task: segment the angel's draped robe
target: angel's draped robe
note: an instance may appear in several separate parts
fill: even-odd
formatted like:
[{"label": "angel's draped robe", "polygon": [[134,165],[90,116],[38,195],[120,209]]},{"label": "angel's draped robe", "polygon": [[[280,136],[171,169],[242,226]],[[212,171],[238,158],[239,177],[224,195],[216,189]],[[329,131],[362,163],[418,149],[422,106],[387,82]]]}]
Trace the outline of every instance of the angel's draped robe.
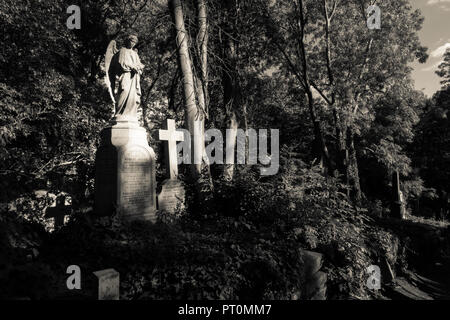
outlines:
[{"label": "angel's draped robe", "polygon": [[137,109],[140,103],[141,92],[140,81],[140,74],[132,69],[142,69],[143,65],[141,63],[137,52],[132,49],[125,48],[121,48],[118,54],[118,61],[120,72],[118,82],[119,82],[117,95],[118,97],[116,107],[116,116],[124,116],[137,118]]}]

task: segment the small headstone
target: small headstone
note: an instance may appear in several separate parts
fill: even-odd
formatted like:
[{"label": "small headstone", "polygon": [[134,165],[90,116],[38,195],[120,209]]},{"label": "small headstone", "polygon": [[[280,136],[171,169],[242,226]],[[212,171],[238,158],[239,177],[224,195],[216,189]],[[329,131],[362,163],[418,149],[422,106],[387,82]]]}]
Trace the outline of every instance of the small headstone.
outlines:
[{"label": "small headstone", "polygon": [[312,300],[326,300],[327,284],[326,286],[327,280],[327,275],[325,272],[319,271],[312,275],[310,280],[307,282],[305,287],[307,296]]},{"label": "small headstone", "polygon": [[120,275],[116,270],[112,269],[106,269],[104,270],[97,271],[93,273],[98,279],[98,300],[119,300]]},{"label": "small headstone", "polygon": [[175,142],[184,140],[184,134],[180,131],[176,131],[174,119],[168,119],[164,126],[166,130],[159,130],[158,134],[159,140],[167,141],[165,148],[166,171],[167,179],[162,182],[160,194],[158,194],[158,209],[173,213],[179,208],[184,208],[185,190],[182,181],[178,180],[177,146]]},{"label": "small headstone", "polygon": [[305,273],[307,276],[311,276],[320,270],[322,266],[323,260],[323,255],[320,253],[310,251],[301,249],[300,252],[301,257],[305,267]]},{"label": "small headstone", "polygon": [[71,211],[71,206],[66,206],[65,204],[66,196],[62,195],[61,195],[57,197],[56,202],[56,206],[54,207],[48,207],[45,212],[45,217],[48,218],[54,218],[54,224],[53,229],[55,230],[60,227],[64,225],[65,219],[66,216],[70,215]]},{"label": "small headstone", "polygon": [[327,284],[326,286],[327,278],[327,274],[321,271],[320,270],[322,266],[323,262],[323,255],[320,253],[300,249],[300,254],[303,265],[303,271],[305,278],[304,298],[314,300],[325,300],[326,298]]},{"label": "small headstone", "polygon": [[178,209],[184,209],[185,190],[182,181],[172,179],[168,179],[164,181],[163,180],[161,192],[158,195],[158,209],[161,210],[173,213]]}]

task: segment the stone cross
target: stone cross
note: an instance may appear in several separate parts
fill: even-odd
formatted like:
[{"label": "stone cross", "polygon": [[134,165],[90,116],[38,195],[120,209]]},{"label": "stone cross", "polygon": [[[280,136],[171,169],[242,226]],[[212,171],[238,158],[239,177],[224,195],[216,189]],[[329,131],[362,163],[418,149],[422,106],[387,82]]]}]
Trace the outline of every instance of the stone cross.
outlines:
[{"label": "stone cross", "polygon": [[119,272],[113,269],[106,269],[98,271],[92,273],[97,277],[99,281],[98,286],[98,300],[119,300],[119,296],[120,276]]},{"label": "stone cross", "polygon": [[46,215],[44,215],[48,218],[54,218],[54,227],[55,229],[59,227],[64,225],[65,216],[70,215],[71,211],[71,206],[67,206],[65,205],[65,201],[66,197],[63,195],[57,197],[56,202],[56,206],[54,207],[50,207],[46,209]]},{"label": "stone cross", "polygon": [[167,122],[163,126],[165,130],[158,130],[158,136],[159,140],[163,140],[167,141],[165,148],[165,154],[167,175],[169,179],[176,179],[178,175],[177,141],[184,141],[184,134],[180,131],[176,131],[175,124],[175,120],[171,119],[167,119]]}]

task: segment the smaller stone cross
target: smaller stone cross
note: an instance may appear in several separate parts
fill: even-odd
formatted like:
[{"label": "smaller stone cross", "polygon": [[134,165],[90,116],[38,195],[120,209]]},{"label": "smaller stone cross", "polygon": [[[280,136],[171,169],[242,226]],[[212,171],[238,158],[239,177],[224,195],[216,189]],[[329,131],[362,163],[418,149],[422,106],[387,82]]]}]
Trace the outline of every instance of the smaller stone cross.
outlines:
[{"label": "smaller stone cross", "polygon": [[177,141],[184,141],[184,134],[180,131],[176,131],[175,125],[175,121],[172,119],[167,119],[166,123],[162,126],[167,130],[158,130],[158,139],[167,141],[165,148],[165,154],[167,175],[169,179],[176,179],[178,175],[178,170],[177,147]]},{"label": "smaller stone cross", "polygon": [[54,218],[54,229],[58,228],[64,225],[65,216],[70,215],[71,211],[71,206],[66,206],[65,203],[66,196],[65,195],[61,195],[57,197],[55,207],[48,207],[45,212],[45,217],[48,218]]}]

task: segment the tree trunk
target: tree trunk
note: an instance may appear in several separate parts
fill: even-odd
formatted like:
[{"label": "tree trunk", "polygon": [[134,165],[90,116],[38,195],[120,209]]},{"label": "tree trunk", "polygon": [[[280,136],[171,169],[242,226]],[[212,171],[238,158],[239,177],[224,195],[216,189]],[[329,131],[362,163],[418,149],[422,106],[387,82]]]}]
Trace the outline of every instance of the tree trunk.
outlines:
[{"label": "tree trunk", "polygon": [[337,141],[337,156],[336,167],[340,174],[344,175],[344,183],[350,187],[346,191],[348,197],[358,202],[361,200],[361,192],[359,174],[358,163],[354,140],[354,133],[351,125],[346,122],[342,122],[336,110],[335,112],[335,121]]},{"label": "tree trunk", "polygon": [[198,21],[199,29],[197,37],[197,55],[199,59],[198,63],[200,71],[200,76],[196,78],[197,82],[196,90],[199,104],[200,107],[204,112],[205,117],[208,117],[208,57],[207,53],[208,39],[208,33],[207,12],[205,0],[197,0],[197,9]]},{"label": "tree trunk", "polygon": [[304,14],[303,1],[299,1],[297,5],[295,2],[297,13],[297,26],[299,34],[298,41],[300,52],[300,57],[302,66],[302,70],[301,74],[308,101],[308,105],[312,123],[313,123],[315,139],[314,142],[313,151],[317,159],[325,174],[327,173],[330,165],[329,160],[329,154],[326,145],[320,121],[316,113],[314,103],[314,98],[312,93],[310,80],[308,72],[308,66],[307,55],[304,41],[305,35],[305,30],[306,22]]},{"label": "tree trunk", "polygon": [[214,187],[209,164],[204,146],[205,126],[205,120],[208,120],[209,116],[208,72],[208,45],[209,35],[207,15],[207,8],[205,0],[196,0],[197,9],[198,31],[196,40],[197,58],[197,68],[200,74],[199,76],[195,76],[197,100],[201,111],[203,115],[201,123],[202,137],[203,137],[202,144],[203,148],[202,152],[203,162],[201,169],[207,176],[205,181],[205,185],[208,184],[209,189],[213,191]]},{"label": "tree trunk", "polygon": [[[346,145],[346,140],[344,135],[346,130],[336,107],[333,111],[334,117],[335,126],[336,134],[337,156],[335,167],[334,169],[337,169],[340,174],[344,176],[345,182],[347,186],[349,183],[348,179],[347,170],[348,156],[349,156]],[[350,191],[351,190],[347,189],[346,195],[350,197]]]},{"label": "tree trunk", "polygon": [[347,128],[347,145],[348,159],[346,164],[347,166],[347,179],[348,183],[351,187],[351,196],[357,203],[361,201],[361,195],[362,197],[361,191],[358,164],[355,146],[354,141],[354,133],[350,125]]},{"label": "tree trunk", "polygon": [[[236,0],[225,0],[224,3],[226,17],[233,17],[225,21],[223,27],[224,31],[223,52],[223,64],[224,62],[222,77],[224,104],[226,115],[226,126],[234,133],[227,137],[227,155],[233,155],[233,164],[227,162],[224,167],[224,171],[223,175],[225,180],[231,181],[233,178],[235,165],[234,164],[235,159],[236,137],[236,133],[240,123],[240,119],[238,116],[241,105],[240,92],[241,88],[239,83],[237,67],[238,52],[237,47],[236,38],[238,34],[237,29],[237,4]],[[226,156],[229,161],[231,157]]]},{"label": "tree trunk", "polygon": [[[201,129],[196,134],[194,125],[195,121],[202,121],[203,124],[204,116],[203,112],[198,106],[196,102],[196,96],[194,78],[192,67],[192,61],[189,54],[188,41],[188,33],[186,32],[182,6],[180,0],[170,0],[169,4],[176,30],[176,42],[178,50],[179,65],[182,73],[183,81],[183,87],[185,107],[185,120],[186,126],[191,135],[191,173],[194,179],[197,180],[201,172],[201,163],[194,163],[203,158],[204,148],[204,144],[203,133]],[[195,149],[195,140],[202,143]],[[197,137],[200,133],[201,137]]]},{"label": "tree trunk", "polygon": [[317,116],[315,112],[314,105],[314,100],[311,91],[307,92],[308,102],[311,119],[313,123],[314,133],[315,138],[313,144],[313,153],[316,157],[321,168],[324,174],[328,173],[330,165],[329,157],[329,153],[324,139],[323,132],[320,121]]}]

